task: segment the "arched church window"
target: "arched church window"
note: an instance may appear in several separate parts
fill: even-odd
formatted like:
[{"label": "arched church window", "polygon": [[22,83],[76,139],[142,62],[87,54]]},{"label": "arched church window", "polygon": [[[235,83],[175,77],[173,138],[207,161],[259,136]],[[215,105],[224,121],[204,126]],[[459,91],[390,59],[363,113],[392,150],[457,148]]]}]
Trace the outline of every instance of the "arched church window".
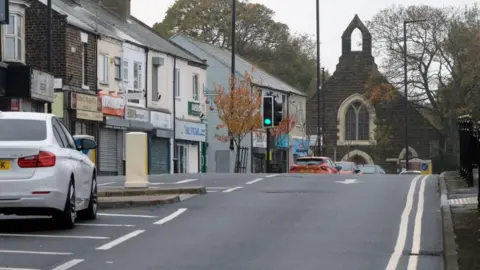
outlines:
[{"label": "arched church window", "polygon": [[370,118],[368,110],[361,102],[357,101],[351,104],[348,108],[346,112],[345,119],[345,139],[348,140],[360,141],[363,140],[369,140],[370,126]]}]

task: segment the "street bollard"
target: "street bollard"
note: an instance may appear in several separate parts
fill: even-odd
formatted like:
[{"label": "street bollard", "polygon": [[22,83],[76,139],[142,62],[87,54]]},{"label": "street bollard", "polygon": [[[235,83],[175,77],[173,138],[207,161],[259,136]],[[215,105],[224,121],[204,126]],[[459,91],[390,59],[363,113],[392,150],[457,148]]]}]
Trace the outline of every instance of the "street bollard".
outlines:
[{"label": "street bollard", "polygon": [[126,173],[125,188],[146,188],[149,186],[148,173],[148,137],[146,133],[142,132],[130,132],[126,134],[126,158],[125,156],[126,164]]}]

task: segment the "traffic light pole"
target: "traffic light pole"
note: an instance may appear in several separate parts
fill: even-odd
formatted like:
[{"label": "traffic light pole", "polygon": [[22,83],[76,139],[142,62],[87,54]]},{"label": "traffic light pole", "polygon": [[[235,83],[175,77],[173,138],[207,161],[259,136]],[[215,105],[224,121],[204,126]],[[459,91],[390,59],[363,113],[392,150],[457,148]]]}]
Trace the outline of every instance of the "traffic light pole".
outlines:
[{"label": "traffic light pole", "polygon": [[270,159],[271,155],[270,156],[271,147],[270,142],[271,132],[270,128],[266,128],[266,161],[265,165],[266,165],[265,171],[266,173],[270,173],[271,161]]}]

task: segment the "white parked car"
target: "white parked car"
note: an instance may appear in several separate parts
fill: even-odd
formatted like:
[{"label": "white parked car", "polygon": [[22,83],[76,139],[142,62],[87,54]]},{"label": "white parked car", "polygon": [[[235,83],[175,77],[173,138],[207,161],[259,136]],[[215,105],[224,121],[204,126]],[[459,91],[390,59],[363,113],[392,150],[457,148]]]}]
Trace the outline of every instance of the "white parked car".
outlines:
[{"label": "white parked car", "polygon": [[35,216],[43,215],[50,216],[63,228],[70,229],[74,227],[77,216],[84,219],[95,219],[97,214],[97,192],[96,169],[95,164],[81,151],[96,148],[96,141],[86,138],[75,140],[60,120],[54,114],[22,112],[0,112],[0,214],[28,215]]}]

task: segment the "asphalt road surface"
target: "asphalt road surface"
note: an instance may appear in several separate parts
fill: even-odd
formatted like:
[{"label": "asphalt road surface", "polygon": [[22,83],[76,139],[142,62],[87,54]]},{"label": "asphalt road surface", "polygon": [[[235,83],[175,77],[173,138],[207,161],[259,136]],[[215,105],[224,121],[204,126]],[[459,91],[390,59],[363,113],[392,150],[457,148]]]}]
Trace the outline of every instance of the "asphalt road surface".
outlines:
[{"label": "asphalt road surface", "polygon": [[224,270],[337,270],[344,269],[355,270],[437,270],[442,269],[440,204],[436,176],[360,175],[353,176],[337,175],[249,175],[206,174],[202,175],[176,175],[169,178],[170,183],[190,179],[207,186],[211,192],[193,197],[174,205],[102,211],[96,221],[79,224],[73,231],[59,231],[48,221],[42,219],[14,220],[10,217],[0,217],[0,270],[30,270],[34,269],[51,270],[210,270],[215,269]]}]

